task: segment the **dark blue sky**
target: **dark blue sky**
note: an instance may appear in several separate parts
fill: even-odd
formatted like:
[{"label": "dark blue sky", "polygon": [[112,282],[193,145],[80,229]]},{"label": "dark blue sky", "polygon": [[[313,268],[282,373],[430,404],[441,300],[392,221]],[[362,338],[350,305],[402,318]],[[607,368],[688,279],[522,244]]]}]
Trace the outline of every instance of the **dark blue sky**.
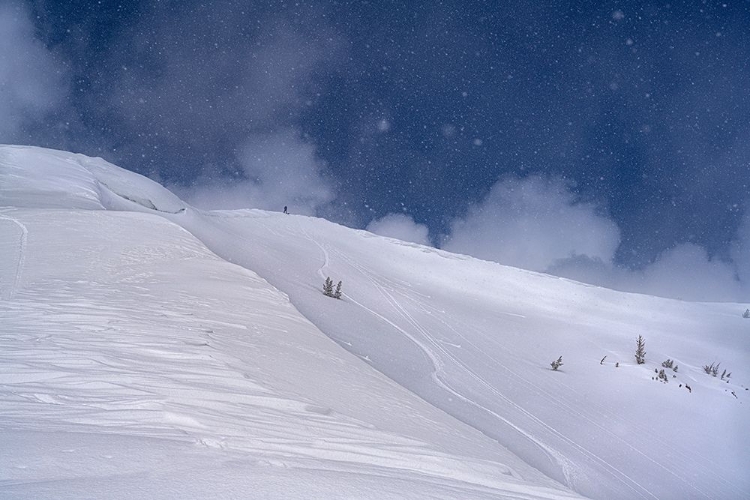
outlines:
[{"label": "dark blue sky", "polygon": [[[591,214],[613,221],[619,233],[612,256],[573,250],[621,267],[640,268],[681,243],[693,243],[706,250],[708,258],[732,264],[734,245],[750,200],[750,1],[623,2],[607,1],[393,1],[263,2],[217,1],[108,2],[32,0],[14,5],[16,14],[33,22],[33,38],[45,45],[47,66],[57,68],[59,94],[48,108],[28,115],[0,141],[31,143],[99,155],[119,165],[179,186],[209,207],[211,194],[240,205],[281,209],[281,203],[359,227],[390,213],[403,213],[428,227],[433,244],[447,241],[459,222],[485,208],[495,185],[540,177],[564,192],[567,205],[589,207]],[[290,176],[306,179],[296,185]]]}]

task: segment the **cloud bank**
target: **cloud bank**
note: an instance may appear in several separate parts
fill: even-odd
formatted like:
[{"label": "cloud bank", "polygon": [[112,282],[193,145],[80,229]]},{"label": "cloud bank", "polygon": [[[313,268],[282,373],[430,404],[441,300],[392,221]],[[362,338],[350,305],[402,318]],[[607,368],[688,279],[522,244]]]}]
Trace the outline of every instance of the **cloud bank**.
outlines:
[{"label": "cloud bank", "polygon": [[333,189],[322,173],[324,165],[316,158],[314,146],[306,141],[292,128],[273,133],[252,135],[240,148],[236,157],[241,170],[236,180],[228,180],[222,177],[217,178],[205,177],[199,179],[190,187],[175,185],[169,187],[179,195],[198,207],[214,209],[234,209],[250,207],[278,211],[288,206],[290,212],[313,215],[319,207],[331,201],[334,196]]},{"label": "cloud bank", "polygon": [[598,208],[592,204],[579,202],[562,179],[535,176],[522,179],[510,177],[496,183],[484,200],[470,208],[466,217],[454,219],[450,226],[450,233],[441,247],[452,252],[469,254],[480,258],[535,271],[544,271],[558,261],[578,256],[584,256],[608,263],[612,261],[619,243],[619,231],[615,223],[598,212]]},{"label": "cloud bank", "polygon": [[655,261],[641,269],[633,270],[615,265],[615,253],[619,244],[620,234],[616,224],[595,205],[580,202],[563,180],[554,178],[529,177],[524,179],[507,178],[496,183],[484,199],[470,208],[466,216],[452,221],[450,234],[444,238],[443,249],[530,270],[544,272],[614,289],[695,301],[746,301],[750,293],[750,213],[747,212],[732,244],[730,258],[723,260],[716,256],[710,256],[703,247],[691,243],[681,244],[661,253]]},{"label": "cloud bank", "polygon": [[429,231],[426,225],[416,223],[411,216],[403,214],[389,214],[381,218],[374,220],[367,225],[366,230],[379,235],[398,239],[404,241],[430,246]]}]

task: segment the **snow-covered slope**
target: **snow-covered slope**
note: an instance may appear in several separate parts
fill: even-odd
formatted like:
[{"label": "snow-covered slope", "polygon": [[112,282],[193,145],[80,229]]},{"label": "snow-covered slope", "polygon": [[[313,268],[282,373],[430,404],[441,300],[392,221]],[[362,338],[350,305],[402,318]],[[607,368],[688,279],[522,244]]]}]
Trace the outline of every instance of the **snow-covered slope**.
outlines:
[{"label": "snow-covered slope", "polygon": [[[254,211],[188,215],[183,224],[222,256],[254,270],[288,295],[301,312],[334,339],[413,392],[488,435],[549,476],[593,498],[741,498],[750,497],[750,418],[749,403],[750,321],[740,317],[745,308],[739,304],[691,303],[612,291],[354,231],[319,219]],[[335,302],[320,296],[324,276],[343,281],[344,300]],[[705,375],[701,366],[716,362],[733,374],[727,381]],[[646,338],[647,364],[637,366],[634,355],[638,334]],[[668,383],[654,381],[665,360],[672,359],[678,371],[667,369]],[[562,355],[564,364],[558,372],[550,370],[550,363]]]},{"label": "snow-covered slope", "polygon": [[[331,341],[293,307],[287,297],[253,273],[219,258],[187,231],[155,213],[184,213],[188,207],[152,182],[98,160],[32,148],[4,147],[0,149],[0,422],[0,498],[554,498],[575,496],[478,432],[413,395]],[[109,211],[104,208],[128,208],[132,211]]]},{"label": "snow-covered slope", "polygon": [[[747,364],[750,360],[750,323],[739,304],[696,304],[615,292],[355,231],[318,219],[259,211],[199,212],[151,181],[96,159],[35,148],[1,147],[0,152],[0,208],[0,287],[0,348],[4,377],[0,384],[0,439],[11,444],[0,455],[0,494],[34,497],[60,488],[72,498],[96,481],[102,492],[127,494],[134,487],[151,488],[164,496],[204,496],[215,487],[218,496],[339,497],[560,498],[570,494],[550,478],[593,498],[744,498],[750,496],[750,420]],[[319,292],[325,277],[343,281],[343,300],[328,299]],[[701,367],[716,361],[733,373],[728,380],[706,375]],[[680,368],[664,383],[653,380],[668,357]],[[646,365],[636,365],[633,355],[638,334],[646,338]],[[548,365],[561,354],[565,364],[555,372]]]}]

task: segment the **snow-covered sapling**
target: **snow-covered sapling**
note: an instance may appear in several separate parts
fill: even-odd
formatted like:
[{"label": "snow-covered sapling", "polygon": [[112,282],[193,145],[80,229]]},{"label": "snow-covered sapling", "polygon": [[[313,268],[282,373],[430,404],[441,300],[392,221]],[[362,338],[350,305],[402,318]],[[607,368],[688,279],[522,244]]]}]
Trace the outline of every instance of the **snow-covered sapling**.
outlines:
[{"label": "snow-covered sapling", "polygon": [[750,318],[750,309],[746,309],[746,311],[742,314],[743,318]]},{"label": "snow-covered sapling", "polygon": [[551,363],[552,370],[553,370],[557,371],[559,367],[563,365],[562,356],[559,357],[559,358]]},{"label": "snow-covered sapling", "polygon": [[645,348],[645,341],[641,335],[639,335],[637,341],[637,346],[635,354],[635,359],[636,357],[637,364],[645,364],[645,357],[646,353]]},{"label": "snow-covered sapling", "polygon": [[342,291],[341,293],[342,283],[343,282],[339,281],[334,292],[333,293],[333,297],[337,299],[340,299],[341,297]]}]

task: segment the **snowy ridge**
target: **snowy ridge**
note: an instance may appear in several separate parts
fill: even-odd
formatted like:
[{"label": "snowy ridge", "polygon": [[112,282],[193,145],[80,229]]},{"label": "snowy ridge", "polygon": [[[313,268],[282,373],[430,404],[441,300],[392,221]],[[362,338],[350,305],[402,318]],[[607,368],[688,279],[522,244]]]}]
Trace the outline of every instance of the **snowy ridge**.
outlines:
[{"label": "snowy ridge", "polygon": [[[149,489],[143,496],[162,495],[181,483],[180,498],[203,498],[209,491],[224,497],[561,498],[572,495],[563,485],[592,498],[744,498],[750,494],[748,374],[750,320],[742,319],[742,305],[690,303],[616,292],[348,229],[319,219],[261,211],[199,212],[151,181],[97,159],[35,148],[0,146],[0,290],[0,359],[6,369],[0,380],[0,439],[17,445],[0,457],[1,496],[72,498],[91,487],[88,474],[101,480],[100,497],[126,497],[135,483]],[[343,300],[325,298],[319,289],[325,277],[343,281]],[[680,367],[664,384],[653,379],[667,357]],[[702,365],[717,361],[733,373],[729,379],[705,375]],[[647,364],[636,365],[633,355],[637,335],[646,337]],[[77,458],[79,474],[64,467],[76,445],[90,451]],[[548,364],[562,354],[565,364],[552,372]],[[73,447],[70,432],[89,435]],[[132,463],[119,449],[142,459]],[[60,478],[54,490],[44,480]],[[97,457],[110,456],[114,467]]]}]

